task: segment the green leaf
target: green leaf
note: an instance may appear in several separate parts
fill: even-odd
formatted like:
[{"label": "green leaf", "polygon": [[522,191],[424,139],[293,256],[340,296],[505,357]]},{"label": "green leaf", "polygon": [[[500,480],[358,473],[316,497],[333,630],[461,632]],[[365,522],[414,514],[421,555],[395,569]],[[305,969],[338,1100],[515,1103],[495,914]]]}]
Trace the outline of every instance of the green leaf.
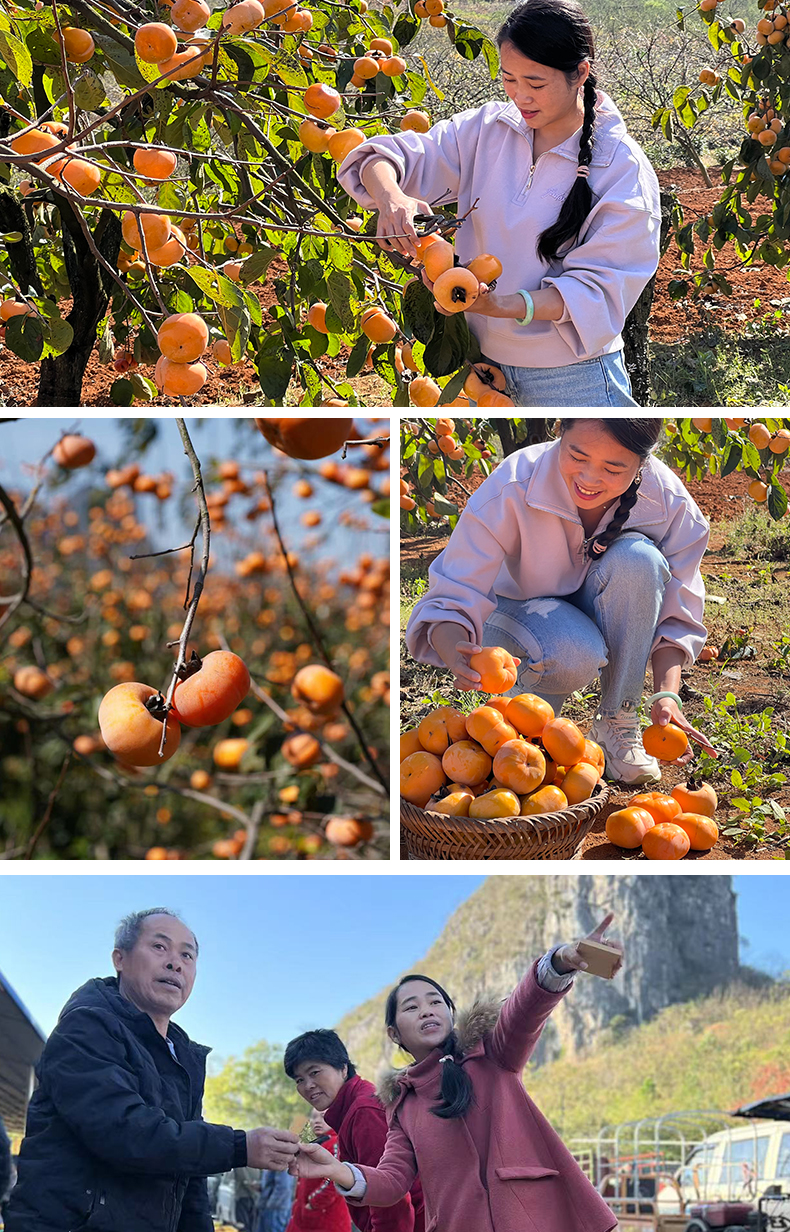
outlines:
[{"label": "green leaf", "polygon": [[672,101],[676,109],[680,109],[683,105],[691,92],[691,87],[687,86],[680,86],[674,91]]},{"label": "green leaf", "polygon": [[412,41],[418,32],[420,27],[420,22],[410,15],[404,15],[399,18],[394,27],[392,32],[395,39],[401,48],[405,46]]},{"label": "green leaf", "polygon": [[110,389],[110,396],[114,404],[120,406],[129,406],[133,405],[135,395],[134,388],[131,378],[125,377],[113,382]]},{"label": "green leaf", "polygon": [[466,358],[470,335],[469,328],[463,313],[457,313],[449,317],[440,317],[441,329],[438,324],[430,340],[425,348],[424,357],[425,366],[432,376],[437,377],[446,376],[456,372]]},{"label": "green leaf", "polygon": [[356,322],[355,315],[351,302],[353,291],[353,284],[347,275],[340,270],[332,269],[327,279],[327,290],[330,303],[342,325],[344,333],[351,333],[355,330]]},{"label": "green leaf", "polygon": [[11,33],[0,29],[0,54],[16,78],[23,87],[28,88],[32,81],[32,58],[29,48]]},{"label": "green leaf", "polygon": [[419,278],[415,278],[407,286],[404,293],[402,303],[403,319],[407,329],[422,343],[427,344],[431,338],[438,316],[435,310],[433,295]]},{"label": "green leaf", "polygon": [[146,402],[152,402],[158,396],[159,392],[153,381],[139,373],[135,371],[130,374],[129,379],[132,386],[134,398]]},{"label": "green leaf", "polygon": [[352,245],[348,242],[333,237],[328,240],[328,253],[330,262],[337,270],[351,270],[353,266],[354,252]]},{"label": "green leaf", "polygon": [[[268,350],[265,343],[258,353],[256,361],[256,368],[261,388],[265,396],[278,404],[284,400],[292,375],[293,358],[290,352]],[[268,339],[269,344],[277,339]]]},{"label": "green leaf", "polygon": [[445,96],[443,92],[432,80],[427,64],[423,56],[419,55],[415,57],[419,60],[423,67],[425,78],[433,92],[440,101],[443,101]]},{"label": "green leaf", "polygon": [[9,349],[24,361],[30,363],[39,361],[44,351],[44,337],[45,331],[43,322],[39,317],[31,315],[11,317],[6,326],[5,341]]},{"label": "green leaf", "polygon": [[370,342],[366,335],[362,334],[357,340],[353,346],[346,365],[346,374],[349,379],[359,374],[364,366],[370,345]]},{"label": "green leaf", "polygon": [[781,519],[787,511],[788,505],[788,501],[787,494],[776,477],[769,487],[767,506],[771,517],[775,520]]},{"label": "green leaf", "polygon": [[106,90],[99,76],[90,69],[85,69],[74,83],[74,98],[77,105],[84,110],[90,112],[95,111],[102,106],[106,99]]},{"label": "green leaf", "polygon": [[251,320],[249,312],[245,306],[241,308],[234,307],[230,308],[220,305],[218,311],[227,340],[231,347],[232,359],[234,363],[238,362],[246,352],[250,334]]},{"label": "green leaf", "polygon": [[453,401],[461,392],[468,373],[466,363],[451,378],[443,388],[438,405],[447,405],[447,403]]},{"label": "green leaf", "polygon": [[188,270],[189,276],[199,289],[216,303],[227,307],[238,306],[243,302],[243,296],[241,292],[230,279],[216,271],[209,270],[202,267],[192,267]]},{"label": "green leaf", "polygon": [[240,281],[244,286],[248,286],[252,283],[264,279],[270,264],[278,255],[277,250],[272,247],[264,247],[253,253],[245,259],[241,266]]},{"label": "green leaf", "polygon": [[146,82],[137,66],[135,56],[124,47],[120,45],[110,36],[94,31],[93,36],[96,44],[111,62],[112,70],[119,85],[123,85],[131,88],[136,91],[145,88]]},{"label": "green leaf", "polygon": [[482,52],[488,67],[491,80],[494,81],[498,78],[500,68],[499,55],[496,45],[488,38],[484,36],[482,46]]}]

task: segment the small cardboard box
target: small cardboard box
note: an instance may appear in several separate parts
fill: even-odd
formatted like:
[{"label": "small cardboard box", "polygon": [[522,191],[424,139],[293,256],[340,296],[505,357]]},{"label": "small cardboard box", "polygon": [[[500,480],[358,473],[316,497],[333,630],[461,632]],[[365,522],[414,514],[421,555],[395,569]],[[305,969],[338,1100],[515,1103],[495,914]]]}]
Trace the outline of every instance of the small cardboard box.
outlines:
[{"label": "small cardboard box", "polygon": [[579,942],[577,948],[587,965],[588,973],[607,979],[612,979],[622,956],[620,951],[613,947],[602,943],[585,940]]}]

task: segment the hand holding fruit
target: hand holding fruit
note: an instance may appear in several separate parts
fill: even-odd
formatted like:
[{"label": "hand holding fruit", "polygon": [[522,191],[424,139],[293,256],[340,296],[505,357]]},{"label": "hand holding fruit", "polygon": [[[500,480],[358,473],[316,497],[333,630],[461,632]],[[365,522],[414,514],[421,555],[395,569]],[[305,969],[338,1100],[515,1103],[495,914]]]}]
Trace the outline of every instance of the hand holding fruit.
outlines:
[{"label": "hand holding fruit", "polygon": [[[719,757],[717,752],[705,736],[690,725],[677,705],[671,698],[664,697],[654,702],[650,713],[651,723],[658,727],[665,727],[669,722],[682,730],[689,739],[700,745],[712,757]],[[689,746],[682,755],[675,760],[673,764],[684,765],[692,759],[693,751]]]},{"label": "hand holding fruit", "polygon": [[291,1132],[266,1127],[247,1132],[247,1164],[252,1167],[276,1171],[286,1171],[299,1150],[299,1138]]},{"label": "hand holding fruit", "polygon": [[[579,952],[578,942],[564,945],[557,949],[552,957],[552,964],[559,973],[566,974],[577,971],[587,970],[587,963]],[[599,925],[586,936],[585,940],[607,945],[612,948],[620,951],[621,957],[614,971],[615,975],[622,965],[622,958],[623,948],[621,943],[610,939],[604,940],[604,935],[614,918],[614,914],[609,912]]]},{"label": "hand holding fruit", "polygon": [[[469,641],[467,632],[463,627],[452,622],[442,622],[433,627],[431,633],[431,644],[446,665],[455,675],[454,687],[464,691],[480,691],[482,683],[480,674],[472,668],[469,661],[472,656],[482,651],[482,647],[475,642]],[[521,659],[513,659],[516,666],[520,665]]]}]

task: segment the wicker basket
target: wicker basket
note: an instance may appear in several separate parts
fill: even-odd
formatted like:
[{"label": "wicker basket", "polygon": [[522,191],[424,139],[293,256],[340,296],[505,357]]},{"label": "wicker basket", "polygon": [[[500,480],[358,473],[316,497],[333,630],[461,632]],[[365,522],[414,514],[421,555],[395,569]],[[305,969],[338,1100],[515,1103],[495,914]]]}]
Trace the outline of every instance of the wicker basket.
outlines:
[{"label": "wicker basket", "polygon": [[610,787],[601,781],[587,801],[554,813],[527,817],[487,820],[458,816],[449,816],[424,810],[401,799],[401,819],[409,860],[515,860],[532,859],[549,860],[572,859],[609,799]]}]

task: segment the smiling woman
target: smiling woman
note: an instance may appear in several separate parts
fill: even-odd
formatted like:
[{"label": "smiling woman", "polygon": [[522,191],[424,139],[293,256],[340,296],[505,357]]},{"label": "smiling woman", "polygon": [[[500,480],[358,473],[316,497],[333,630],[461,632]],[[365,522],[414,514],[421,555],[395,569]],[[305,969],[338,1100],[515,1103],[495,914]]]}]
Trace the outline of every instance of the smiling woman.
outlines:
[{"label": "smiling woman", "polygon": [[495,291],[486,288],[465,311],[485,358],[502,367],[510,397],[519,406],[635,406],[622,356],[624,320],[658,266],[660,208],[657,178],[645,154],[629,135],[614,102],[596,87],[592,30],[576,0],[522,0],[499,31],[503,86],[510,102],[493,101],[436,125],[425,135],[412,132],[369,139],[348,155],[337,175],[343,187],[366,209],[378,209],[380,246],[415,258],[415,213],[431,213],[431,203],[457,201],[459,217],[469,215],[457,233],[456,252],[462,265],[483,253],[497,254],[504,266]]}]

